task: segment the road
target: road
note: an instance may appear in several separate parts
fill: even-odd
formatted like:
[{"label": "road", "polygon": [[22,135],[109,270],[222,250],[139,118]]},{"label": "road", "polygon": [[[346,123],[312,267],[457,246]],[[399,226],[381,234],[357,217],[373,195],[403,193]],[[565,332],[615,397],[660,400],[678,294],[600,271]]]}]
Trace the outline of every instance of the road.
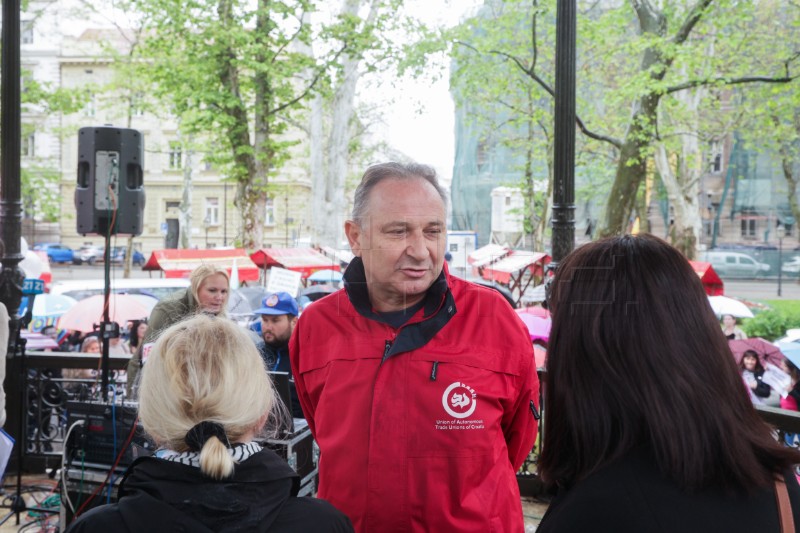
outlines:
[{"label": "road", "polygon": [[[97,279],[103,280],[104,276],[104,269],[103,265],[72,265],[50,264],[52,274],[53,282],[68,280]],[[131,272],[131,278],[146,278],[150,277],[157,278],[161,277],[161,272],[148,272],[142,271],[141,267],[132,267]],[[123,278],[123,265],[111,264],[111,278]]]},{"label": "road", "polygon": [[724,280],[725,295],[729,296],[742,298],[750,300],[800,300],[800,284],[796,278],[791,279],[783,279],[781,285],[781,297],[777,296],[778,283],[777,279],[771,280],[732,280],[728,281]]}]

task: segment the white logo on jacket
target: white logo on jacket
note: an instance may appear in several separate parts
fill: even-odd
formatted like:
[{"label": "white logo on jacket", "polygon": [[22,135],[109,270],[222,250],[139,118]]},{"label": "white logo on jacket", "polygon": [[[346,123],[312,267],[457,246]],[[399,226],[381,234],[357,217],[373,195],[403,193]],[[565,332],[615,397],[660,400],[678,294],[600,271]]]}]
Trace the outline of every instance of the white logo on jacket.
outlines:
[{"label": "white logo on jacket", "polygon": [[442,405],[446,412],[452,417],[460,419],[466,418],[473,414],[477,405],[477,396],[474,389],[463,383],[459,382],[454,382],[445,389],[442,398]]}]

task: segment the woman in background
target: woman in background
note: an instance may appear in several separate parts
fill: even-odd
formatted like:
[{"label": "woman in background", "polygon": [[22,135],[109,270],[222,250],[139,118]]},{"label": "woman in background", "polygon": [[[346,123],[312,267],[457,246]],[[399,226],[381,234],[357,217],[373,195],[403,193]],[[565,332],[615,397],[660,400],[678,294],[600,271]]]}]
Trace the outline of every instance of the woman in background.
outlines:
[{"label": "woman in background", "polygon": [[226,316],[227,307],[230,288],[230,278],[226,270],[210,264],[203,264],[193,270],[190,276],[190,286],[174,293],[158,302],[153,309],[148,320],[148,328],[145,336],[131,358],[127,368],[127,393],[129,397],[134,392],[139,371],[147,354],[143,353],[146,345],[152,344],[160,332],[188,317],[200,312],[215,316]]},{"label": "woman in background", "polygon": [[722,315],[722,330],[728,340],[748,339],[747,335],[738,327],[736,318],[729,314]]},{"label": "woman in background", "polygon": [[780,445],[755,410],[697,275],[682,254],[656,237],[642,235],[607,238],[578,248],[558,266],[550,300],[553,322],[549,343],[545,400],[548,417],[539,468],[543,479],[559,489],[536,533],[579,532],[639,533],[644,531],[753,533],[781,531],[776,494],[788,494],[790,505],[783,514],[800,526],[800,488],[790,471],[793,464],[800,463],[800,453]]},{"label": "woman in background", "polygon": [[70,526],[68,532],[113,531],[117,532],[230,531],[255,532],[350,532],[353,528],[345,516],[323,500],[296,497],[299,478],[281,457],[255,442],[279,403],[258,351],[247,333],[231,321],[198,315],[168,329],[157,340],[143,369],[140,390],[139,416],[143,427],[160,448],[155,455],[138,459],[129,468],[119,488],[119,502],[90,510]]}]

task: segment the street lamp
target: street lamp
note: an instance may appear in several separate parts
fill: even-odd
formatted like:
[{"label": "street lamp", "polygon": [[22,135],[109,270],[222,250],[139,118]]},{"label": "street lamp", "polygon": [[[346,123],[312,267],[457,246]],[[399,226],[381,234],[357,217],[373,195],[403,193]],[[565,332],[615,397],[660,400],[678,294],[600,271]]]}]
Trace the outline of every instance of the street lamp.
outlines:
[{"label": "street lamp", "polygon": [[776,233],[778,238],[779,247],[778,245],[778,277],[777,296],[782,296],[782,241],[786,234],[786,229],[783,224],[779,224],[776,229]]}]

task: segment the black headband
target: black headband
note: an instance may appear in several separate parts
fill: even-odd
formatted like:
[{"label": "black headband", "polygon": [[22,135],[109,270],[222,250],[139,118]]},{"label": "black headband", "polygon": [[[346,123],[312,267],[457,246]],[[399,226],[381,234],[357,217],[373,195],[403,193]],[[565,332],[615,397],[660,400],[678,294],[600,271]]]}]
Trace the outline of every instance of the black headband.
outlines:
[{"label": "black headband", "polygon": [[184,441],[191,451],[200,452],[207,440],[211,437],[217,437],[227,448],[231,447],[224,429],[222,425],[215,422],[203,421],[191,428],[184,437]]}]

